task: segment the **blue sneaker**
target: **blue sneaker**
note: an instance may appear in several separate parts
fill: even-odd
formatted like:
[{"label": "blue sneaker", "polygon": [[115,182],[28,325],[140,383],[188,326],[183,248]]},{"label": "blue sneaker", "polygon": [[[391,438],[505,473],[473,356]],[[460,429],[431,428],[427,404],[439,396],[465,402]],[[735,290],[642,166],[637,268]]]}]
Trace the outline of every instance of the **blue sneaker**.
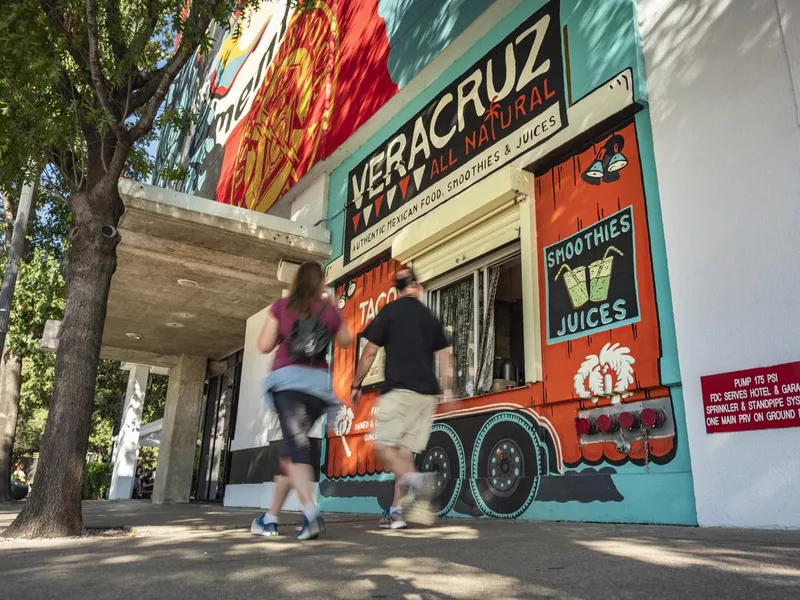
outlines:
[{"label": "blue sneaker", "polygon": [[278,536],[278,528],[277,523],[273,522],[268,523],[263,520],[267,513],[263,513],[253,520],[251,527],[251,534],[269,537],[273,537]]},{"label": "blue sneaker", "polygon": [[323,518],[321,515],[311,521],[304,517],[302,528],[296,537],[300,541],[304,541],[313,539],[317,539],[320,535],[326,531],[325,523]]},{"label": "blue sneaker", "polygon": [[404,529],[407,527],[407,523],[403,518],[402,512],[392,512],[391,509],[386,509],[382,514],[379,524],[379,528],[392,529]]}]

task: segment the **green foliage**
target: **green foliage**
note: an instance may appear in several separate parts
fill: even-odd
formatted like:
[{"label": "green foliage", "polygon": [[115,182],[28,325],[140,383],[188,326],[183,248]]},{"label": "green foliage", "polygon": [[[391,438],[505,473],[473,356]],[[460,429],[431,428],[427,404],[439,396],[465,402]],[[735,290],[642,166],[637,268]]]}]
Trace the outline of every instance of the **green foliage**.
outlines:
[{"label": "green foliage", "polygon": [[6,339],[7,347],[23,359],[19,414],[14,447],[15,454],[19,456],[31,455],[37,452],[44,429],[53,388],[55,365],[55,354],[41,349],[40,342],[47,319],[61,319],[64,306],[64,282],[60,272],[60,261],[64,256],[69,219],[66,203],[58,195],[51,192],[45,187],[40,187],[37,208],[29,237],[30,246],[25,262],[20,267],[12,307],[8,333]]},{"label": "green foliage", "polygon": [[[66,253],[68,232],[72,222],[69,206],[58,189],[43,177],[38,189],[39,197],[36,207],[35,217],[31,229],[28,234],[32,248],[37,248],[48,251],[59,263]],[[30,261],[30,254],[24,258]]]},{"label": "green foliage", "polygon": [[169,377],[165,375],[150,375],[149,381],[143,413],[142,422],[144,424],[163,418]]},{"label": "green foliage", "polygon": [[44,407],[38,407],[29,397],[23,396],[20,402],[20,409],[14,447],[14,452],[15,456],[32,456],[38,453],[42,436],[44,431],[48,413],[48,409]]},{"label": "green foliage", "polygon": [[291,6],[298,10],[310,10],[316,7],[318,0],[288,0],[290,6]]},{"label": "green foliage", "polygon": [[[31,180],[47,165],[51,165],[72,190],[87,189],[94,184],[90,161],[100,159],[104,169],[109,169],[112,155],[122,160],[114,173],[137,179],[147,177],[152,167],[147,150],[156,121],[155,116],[164,99],[168,85],[177,74],[178,68],[198,49],[206,52],[212,45],[208,24],[215,22],[228,27],[230,16],[238,9],[247,14],[264,0],[193,0],[188,9],[186,0],[52,0],[44,3],[27,0],[4,0],[0,34],[0,163],[0,189],[8,190],[23,179]],[[309,0],[289,0],[304,8]]]},{"label": "green foliage", "polygon": [[167,164],[165,165],[161,165],[159,169],[159,177],[165,181],[175,182],[184,180],[188,176],[189,170],[187,165],[173,164]]},{"label": "green foliage", "polygon": [[6,342],[8,348],[23,359],[23,364],[18,423],[14,447],[16,455],[30,455],[37,452],[44,428],[53,387],[55,368],[55,354],[41,349],[39,345],[47,319],[60,319],[63,313],[64,301],[64,283],[60,273],[56,250],[62,246],[61,235],[53,232],[60,227],[55,224],[57,217],[53,215],[50,223],[41,225],[40,231],[33,234],[34,244],[43,243],[32,248],[28,262],[20,266]]},{"label": "green foliage", "polygon": [[9,328],[6,344],[17,356],[26,357],[35,353],[38,349],[47,319],[60,319],[63,312],[64,304],[64,282],[59,270],[60,264],[53,252],[46,248],[34,247],[29,261],[22,264],[19,270],[17,285],[15,291]]},{"label": "green foliage", "polygon": [[116,424],[120,421],[124,404],[128,378],[128,372],[120,370],[120,362],[103,360],[99,364],[95,397],[95,404],[92,416],[92,428],[89,439],[89,452],[93,452],[101,455],[105,458],[109,458],[112,450],[114,429]]},{"label": "green foliage", "polygon": [[112,475],[112,464],[104,462],[87,462],[84,469],[84,478],[82,496],[84,500],[100,500],[105,498],[106,490],[110,487]]},{"label": "green foliage", "polygon": [[145,472],[151,472],[156,470],[159,447],[139,447],[139,464]]}]

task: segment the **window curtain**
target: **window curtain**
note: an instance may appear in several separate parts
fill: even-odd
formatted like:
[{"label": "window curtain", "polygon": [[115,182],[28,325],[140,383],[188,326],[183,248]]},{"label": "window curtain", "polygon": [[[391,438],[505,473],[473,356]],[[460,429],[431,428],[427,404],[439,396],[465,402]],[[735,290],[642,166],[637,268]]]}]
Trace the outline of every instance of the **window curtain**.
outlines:
[{"label": "window curtain", "polygon": [[488,269],[487,294],[487,300],[483,311],[480,336],[476,387],[479,393],[487,393],[491,391],[494,377],[495,341],[495,319],[494,308],[500,273],[500,267],[493,267]]},{"label": "window curtain", "polygon": [[471,276],[439,290],[439,297],[440,317],[443,327],[453,349],[454,357],[454,392],[456,397],[466,397],[474,395],[474,373],[472,367],[472,362],[474,330],[474,284],[473,277]]}]

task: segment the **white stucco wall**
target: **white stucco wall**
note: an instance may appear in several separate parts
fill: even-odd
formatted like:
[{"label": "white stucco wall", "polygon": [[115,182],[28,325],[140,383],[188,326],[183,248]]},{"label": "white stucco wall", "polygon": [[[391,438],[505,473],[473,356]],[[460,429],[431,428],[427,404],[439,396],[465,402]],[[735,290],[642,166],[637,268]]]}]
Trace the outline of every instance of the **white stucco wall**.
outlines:
[{"label": "white stucco wall", "polygon": [[261,354],[256,347],[256,341],[266,318],[267,307],[247,320],[245,340],[235,434],[230,446],[232,451],[249,448],[266,446],[269,441],[280,439],[280,427],[275,412],[267,409],[263,397],[263,379],[270,370],[275,353],[267,355]]},{"label": "white stucco wall", "polygon": [[[223,504],[228,507],[248,507],[265,509],[269,508],[277,485],[271,481],[259,484],[236,484],[226,486]],[[295,491],[291,490],[283,505],[283,512],[298,512],[302,511],[302,505]],[[319,485],[315,483],[313,489],[316,494]]]},{"label": "white stucco wall", "polygon": [[782,0],[702,0],[639,0],[640,21],[645,53],[655,149],[681,371],[683,381],[699,523],[706,526],[800,527],[800,428],[707,435],[704,424],[700,380],[703,375],[800,360],[800,135],[797,84],[790,75],[800,73],[800,3]]},{"label": "white stucco wall", "polygon": [[305,225],[325,227],[325,223],[320,223],[321,220],[325,218],[327,211],[327,200],[329,176],[326,174],[322,174],[315,179],[295,198],[290,203],[291,207],[290,216],[291,220]]}]

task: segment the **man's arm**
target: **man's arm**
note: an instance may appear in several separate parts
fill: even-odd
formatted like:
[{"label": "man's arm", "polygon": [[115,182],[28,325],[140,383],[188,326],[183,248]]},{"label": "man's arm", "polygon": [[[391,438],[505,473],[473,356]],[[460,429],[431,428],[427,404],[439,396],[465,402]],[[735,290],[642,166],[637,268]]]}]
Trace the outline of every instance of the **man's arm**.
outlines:
[{"label": "man's arm", "polygon": [[453,354],[452,347],[449,346],[436,352],[438,362],[440,385],[444,396],[447,399],[453,395]]},{"label": "man's arm", "polygon": [[372,342],[368,342],[363,351],[360,359],[357,365],[356,372],[352,385],[351,398],[353,401],[357,401],[361,390],[361,384],[366,376],[374,361],[380,347]]}]

